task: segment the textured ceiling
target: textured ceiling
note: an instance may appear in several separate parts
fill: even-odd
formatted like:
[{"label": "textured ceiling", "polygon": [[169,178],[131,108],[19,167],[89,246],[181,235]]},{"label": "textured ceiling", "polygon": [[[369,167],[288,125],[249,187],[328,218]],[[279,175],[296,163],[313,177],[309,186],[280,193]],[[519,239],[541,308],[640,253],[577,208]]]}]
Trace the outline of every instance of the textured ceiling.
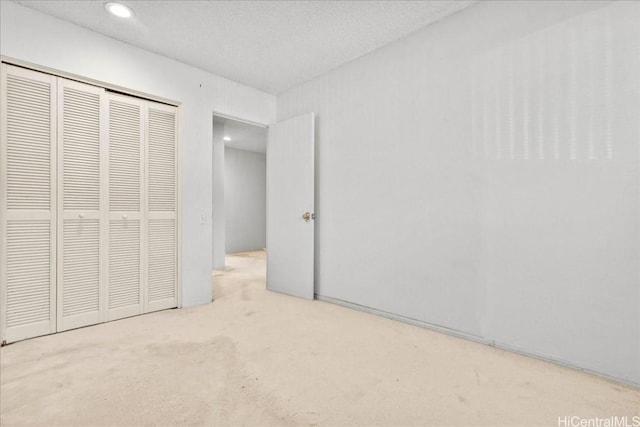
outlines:
[{"label": "textured ceiling", "polygon": [[267,128],[249,124],[240,121],[214,116],[213,122],[213,126],[224,126],[224,136],[229,136],[232,141],[225,141],[224,144],[227,147],[248,151],[266,153],[267,137]]},{"label": "textured ceiling", "polygon": [[103,0],[39,0],[15,0],[18,3],[128,43],[270,93],[275,94],[302,83],[471,5],[472,0],[394,1],[166,1],[122,0],[135,11],[135,19],[125,20],[111,16],[104,11]]}]

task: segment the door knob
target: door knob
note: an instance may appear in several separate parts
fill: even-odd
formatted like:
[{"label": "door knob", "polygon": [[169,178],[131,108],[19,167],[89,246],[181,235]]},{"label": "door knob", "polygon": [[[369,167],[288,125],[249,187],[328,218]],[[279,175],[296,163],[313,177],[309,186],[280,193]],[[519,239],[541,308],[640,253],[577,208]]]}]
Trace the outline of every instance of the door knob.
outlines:
[{"label": "door knob", "polygon": [[306,223],[307,222],[311,220],[311,219],[315,219],[315,214],[313,214],[309,212],[305,212],[302,217]]},{"label": "door knob", "polygon": [[123,219],[127,219],[127,214],[123,214],[122,217]]},{"label": "door knob", "polygon": [[81,219],[85,217],[85,214],[83,213],[78,213],[80,214],[78,215],[80,219],[81,217]]}]

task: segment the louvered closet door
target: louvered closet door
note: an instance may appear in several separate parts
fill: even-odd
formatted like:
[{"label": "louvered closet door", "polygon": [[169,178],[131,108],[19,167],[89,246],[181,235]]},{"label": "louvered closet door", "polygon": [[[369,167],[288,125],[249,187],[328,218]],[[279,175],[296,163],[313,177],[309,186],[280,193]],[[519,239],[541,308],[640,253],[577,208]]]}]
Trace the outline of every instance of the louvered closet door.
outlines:
[{"label": "louvered closet door", "polygon": [[147,231],[146,229],[147,251],[145,283],[146,304],[145,311],[152,311],[175,307],[177,306],[177,204],[176,197],[177,191],[176,126],[177,112],[175,107],[149,102],[147,111],[146,178],[147,188],[146,207]]},{"label": "louvered closet door", "polygon": [[104,89],[71,81],[60,79],[58,85],[58,205],[60,212],[58,216],[58,283],[57,287],[58,301],[57,315],[59,331],[97,323],[106,320],[104,274],[104,264],[107,258],[103,255],[106,242],[106,197],[101,196],[107,192],[106,166],[107,160],[101,143],[105,138],[103,134],[105,128],[103,114],[107,108],[102,108]]},{"label": "louvered closet door", "polygon": [[144,254],[142,220],[143,186],[143,151],[144,125],[143,114],[145,102],[134,98],[108,93],[109,189],[109,236],[107,292],[108,300],[108,317],[111,320],[143,313],[143,293],[142,266]]},{"label": "louvered closet door", "polygon": [[54,182],[56,173],[55,128],[56,77],[2,64],[0,113],[1,121],[0,154],[0,261],[0,339],[9,342],[55,332],[56,328],[55,272],[56,248],[56,203]]}]

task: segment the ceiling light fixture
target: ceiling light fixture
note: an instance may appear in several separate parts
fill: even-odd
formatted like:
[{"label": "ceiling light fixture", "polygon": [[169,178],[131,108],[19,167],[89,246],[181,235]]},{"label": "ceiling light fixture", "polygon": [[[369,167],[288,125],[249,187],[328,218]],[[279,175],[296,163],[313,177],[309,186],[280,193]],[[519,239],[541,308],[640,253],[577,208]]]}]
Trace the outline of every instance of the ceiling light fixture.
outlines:
[{"label": "ceiling light fixture", "polygon": [[105,10],[106,10],[113,15],[122,18],[129,18],[133,16],[133,12],[131,8],[121,3],[115,2],[107,2],[104,4]]},{"label": "ceiling light fixture", "polygon": [[223,139],[225,141],[231,141],[231,138],[228,136],[224,136]]}]

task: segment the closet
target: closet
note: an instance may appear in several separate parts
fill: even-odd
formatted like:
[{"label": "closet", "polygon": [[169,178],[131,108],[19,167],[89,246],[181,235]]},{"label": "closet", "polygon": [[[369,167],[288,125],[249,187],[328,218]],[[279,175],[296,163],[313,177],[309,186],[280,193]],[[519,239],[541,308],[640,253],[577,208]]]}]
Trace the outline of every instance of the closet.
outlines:
[{"label": "closet", "polygon": [[5,343],[177,306],[177,109],[173,106],[111,92],[103,88],[2,63],[0,106],[1,123],[0,148],[0,292],[0,339]]}]

